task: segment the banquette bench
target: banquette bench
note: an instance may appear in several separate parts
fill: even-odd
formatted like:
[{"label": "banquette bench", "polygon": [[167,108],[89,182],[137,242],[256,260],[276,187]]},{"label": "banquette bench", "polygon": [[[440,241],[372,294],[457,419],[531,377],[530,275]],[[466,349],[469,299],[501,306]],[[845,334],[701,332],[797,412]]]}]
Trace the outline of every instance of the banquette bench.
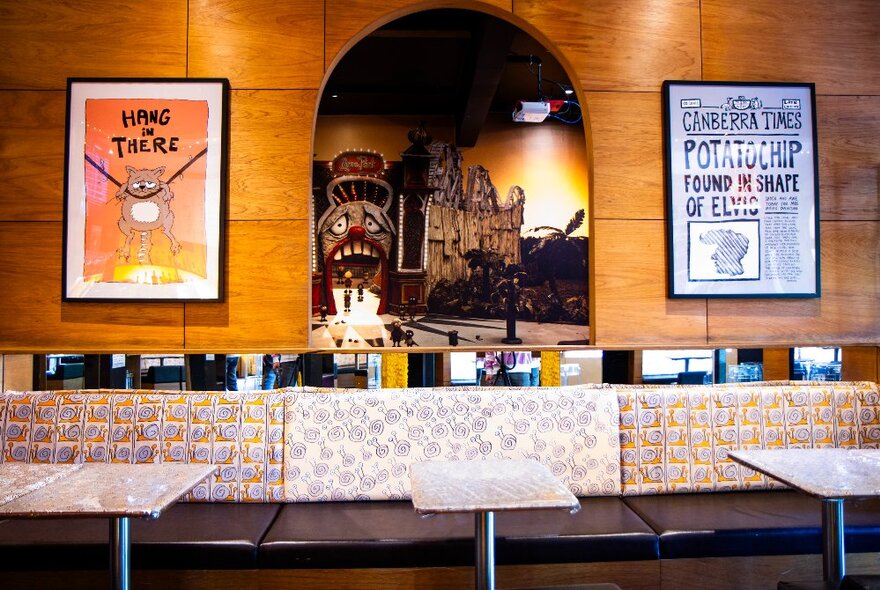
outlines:
[{"label": "banquette bench", "polygon": [[[428,459],[532,458],[543,463],[582,500],[579,513],[501,513],[496,516],[498,588],[613,581],[623,588],[774,588],[778,579],[821,578],[820,504],[731,462],[725,454],[731,449],[811,446],[880,447],[880,399],[876,383],[768,383],[751,386],[584,386],[549,388],[468,388],[389,390],[294,389],[259,392],[102,391],[8,392],[0,397],[1,461],[58,462],[207,462],[219,465],[217,472],[157,520],[132,522],[134,587],[185,588],[460,588],[472,585],[473,521],[468,515],[417,516],[409,500],[409,464]],[[95,587],[107,563],[107,526],[99,521],[0,521],[0,578],[16,588]],[[851,571],[880,572],[880,502],[851,502],[846,509],[846,535]]]}]

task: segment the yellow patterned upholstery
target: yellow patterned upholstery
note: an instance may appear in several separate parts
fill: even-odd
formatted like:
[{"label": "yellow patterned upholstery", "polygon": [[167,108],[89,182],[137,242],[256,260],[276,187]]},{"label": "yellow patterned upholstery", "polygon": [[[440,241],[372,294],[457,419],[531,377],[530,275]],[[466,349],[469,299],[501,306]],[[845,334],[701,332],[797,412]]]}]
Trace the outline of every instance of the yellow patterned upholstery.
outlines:
[{"label": "yellow patterned upholstery", "polygon": [[8,393],[0,397],[0,461],[19,461],[37,463],[115,462],[134,463],[184,462],[217,464],[221,467],[212,478],[200,484],[187,496],[189,500],[259,502],[284,500],[283,467],[284,392],[176,392],[84,390],[72,391]]},{"label": "yellow patterned upholstery", "polygon": [[877,385],[869,382],[845,383],[793,383],[785,385],[673,386],[648,388],[616,387],[620,409],[622,488],[624,494],[640,494],[735,490],[775,487],[782,485],[734,463],[726,457],[729,450],[755,448],[808,448],[831,447],[880,448],[880,405]]},{"label": "yellow patterned upholstery", "polygon": [[[782,486],[727,459],[727,452],[738,448],[833,447],[880,448],[880,393],[875,382],[785,382],[704,386],[588,386],[514,389],[477,387],[366,391],[309,388],[246,392],[198,392],[135,390],[98,390],[0,393],[0,462],[18,461],[36,463],[110,462],[137,463],[177,462],[217,464],[220,469],[186,497],[193,501],[276,502],[331,499],[405,497],[406,470],[401,449],[416,449],[426,457],[440,444],[448,446],[442,456],[482,452],[483,446],[502,453],[512,444],[509,429],[523,428],[515,446],[532,445],[526,454],[543,460],[580,495],[646,494],[753,489]],[[582,408],[583,421],[573,432],[568,426],[575,408]],[[455,433],[469,423],[474,432],[462,442]],[[347,462],[358,456],[362,465],[352,471]],[[356,429],[370,429],[361,446]],[[361,482],[376,478],[366,493]],[[395,411],[402,420],[389,423]],[[320,479],[326,467],[330,480]],[[332,419],[320,418],[332,409]]]}]

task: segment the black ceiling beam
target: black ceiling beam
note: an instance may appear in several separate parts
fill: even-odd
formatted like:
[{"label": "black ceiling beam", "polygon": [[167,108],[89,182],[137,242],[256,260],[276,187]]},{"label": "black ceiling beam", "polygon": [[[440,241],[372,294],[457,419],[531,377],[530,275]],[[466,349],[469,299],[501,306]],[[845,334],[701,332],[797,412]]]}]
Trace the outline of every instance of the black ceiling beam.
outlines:
[{"label": "black ceiling beam", "polygon": [[479,135],[498,87],[516,29],[505,21],[495,18],[485,18],[481,33],[477,35],[475,51],[475,64],[470,82],[466,87],[466,96],[461,111],[456,114],[456,144],[460,147],[475,147]]},{"label": "black ceiling beam", "polygon": [[347,91],[340,91],[339,98],[334,99],[330,98],[322,99],[319,111],[321,115],[399,115],[452,116],[449,110],[450,100],[450,93],[376,92],[372,93]]},{"label": "black ceiling beam", "polygon": [[397,39],[467,39],[471,37],[471,33],[466,30],[460,30],[456,29],[452,30],[402,29],[378,29],[369,35],[374,39],[384,38]]}]

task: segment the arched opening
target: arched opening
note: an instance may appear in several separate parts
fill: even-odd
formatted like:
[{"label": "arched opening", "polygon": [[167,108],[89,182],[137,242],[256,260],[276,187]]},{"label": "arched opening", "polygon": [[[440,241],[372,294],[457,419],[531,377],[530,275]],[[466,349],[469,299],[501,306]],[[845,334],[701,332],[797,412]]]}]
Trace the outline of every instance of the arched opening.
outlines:
[{"label": "arched opening", "polygon": [[312,347],[325,349],[387,347],[411,344],[426,347],[460,346],[481,349],[497,345],[539,348],[589,343],[588,236],[589,163],[579,93],[554,53],[505,14],[497,16],[476,10],[443,8],[412,12],[387,22],[350,45],[325,78],[316,119],[314,142],[312,221]]}]

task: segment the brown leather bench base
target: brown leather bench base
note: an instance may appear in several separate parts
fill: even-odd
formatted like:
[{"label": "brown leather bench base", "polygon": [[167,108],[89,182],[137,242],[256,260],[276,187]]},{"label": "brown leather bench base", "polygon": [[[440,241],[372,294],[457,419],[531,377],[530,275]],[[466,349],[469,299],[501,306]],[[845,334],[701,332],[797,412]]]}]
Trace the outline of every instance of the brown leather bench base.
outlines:
[{"label": "brown leather bench base", "polygon": [[840,590],[880,590],[880,575],[859,575],[846,575],[843,579],[840,586]]},{"label": "brown leather bench base", "polygon": [[839,590],[838,584],[830,581],[807,581],[803,582],[799,581],[780,581],[777,585],[776,590]]},{"label": "brown leather bench base", "polygon": [[[410,501],[378,502],[374,501],[313,504],[286,504],[260,546],[260,566],[271,568],[433,567],[471,565],[474,561],[474,517],[470,514],[444,514],[421,516],[415,512]],[[657,559],[657,535],[617,497],[581,498],[581,510],[575,514],[552,510],[500,512],[495,515],[496,537],[495,552],[497,564],[568,563],[599,561],[632,561]]]},{"label": "brown leather bench base", "polygon": [[[625,497],[623,501],[660,535],[660,559],[808,554],[821,554],[821,501],[794,491],[781,490],[682,494]],[[845,503],[846,551],[855,553],[880,551],[880,499],[850,500]]]},{"label": "brown leather bench base", "polygon": [[[237,504],[179,503],[166,511],[156,520],[131,519],[132,564],[135,569],[220,569],[256,567],[258,544],[281,509],[279,504]],[[0,570],[93,569],[107,568],[109,559],[109,521],[105,519],[17,519],[0,521]]]},{"label": "brown leather bench base", "polygon": [[[383,503],[356,503],[267,505],[249,504],[180,504],[155,521],[133,521],[135,587],[229,590],[264,587],[304,590],[432,587],[452,590],[473,584],[473,517],[461,514],[447,522],[415,514],[409,502]],[[498,589],[611,582],[628,589],[658,588],[661,580],[664,588],[681,590],[711,587],[726,590],[746,587],[773,590],[780,579],[821,579],[820,554],[765,556],[657,559],[657,535],[618,498],[584,498],[582,511],[574,515],[550,510],[497,515]],[[0,521],[0,562],[2,585],[17,588],[102,588],[106,571],[84,571],[73,574],[45,570],[81,567],[106,568],[108,524],[101,519],[34,521]],[[711,494],[727,501],[715,507],[710,524],[692,531],[696,536],[711,534],[707,526],[742,517],[736,494]],[[868,504],[847,504],[846,525],[871,530],[877,516]],[[847,554],[849,573],[876,573],[877,553],[868,555],[866,569],[855,567],[861,555]],[[460,566],[436,567],[407,566],[405,562],[427,559],[459,559]],[[265,553],[274,544],[276,564],[257,571],[256,550]],[[403,559],[388,567],[349,565],[364,559],[363,548],[374,563],[396,557]],[[682,496],[633,498],[665,502],[689,499]],[[772,505],[765,504],[748,518],[764,519]],[[461,553],[444,555],[447,540],[459,545]],[[425,557],[415,550],[421,543],[440,556]],[[711,506],[715,501],[706,495],[689,508]],[[642,560],[622,561],[644,550],[652,557]],[[36,583],[52,576],[60,585]],[[783,501],[791,492],[773,492]],[[163,576],[182,581],[165,585]],[[814,519],[812,504],[804,512]],[[78,586],[78,579],[92,580]],[[536,565],[523,565],[531,558]]]}]

